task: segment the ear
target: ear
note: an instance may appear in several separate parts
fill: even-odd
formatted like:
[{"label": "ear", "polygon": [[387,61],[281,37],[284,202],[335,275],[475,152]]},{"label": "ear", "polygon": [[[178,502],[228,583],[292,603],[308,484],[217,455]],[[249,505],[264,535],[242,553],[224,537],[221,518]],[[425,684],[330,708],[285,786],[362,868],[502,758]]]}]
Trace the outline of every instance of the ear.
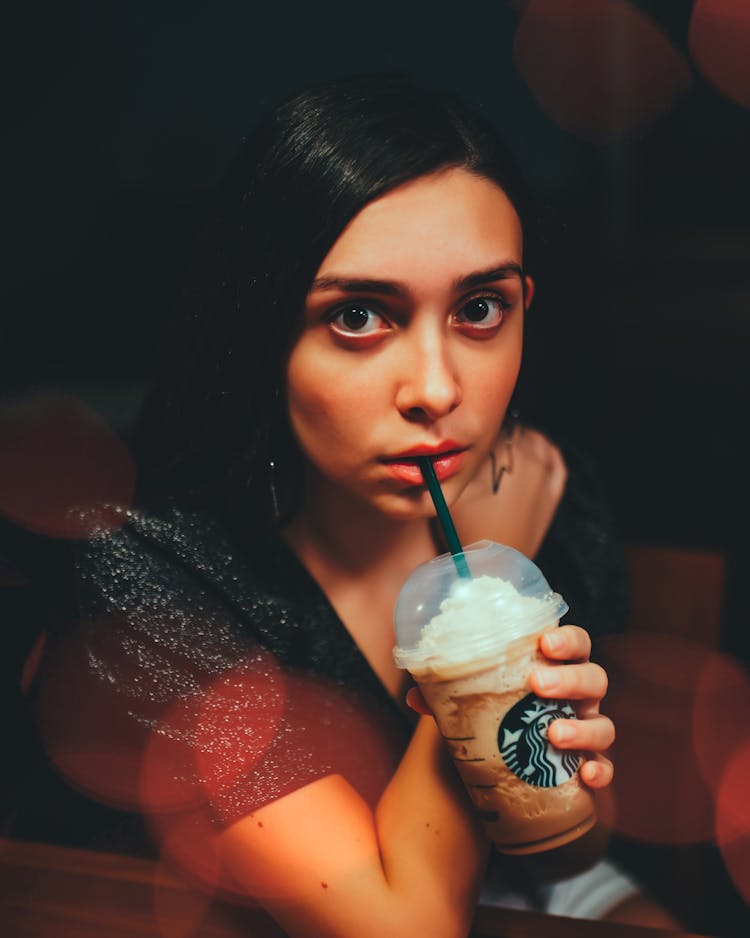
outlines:
[{"label": "ear", "polygon": [[530,276],[526,275],[524,277],[524,311],[528,311],[533,299],[535,291],[535,285],[533,280]]}]

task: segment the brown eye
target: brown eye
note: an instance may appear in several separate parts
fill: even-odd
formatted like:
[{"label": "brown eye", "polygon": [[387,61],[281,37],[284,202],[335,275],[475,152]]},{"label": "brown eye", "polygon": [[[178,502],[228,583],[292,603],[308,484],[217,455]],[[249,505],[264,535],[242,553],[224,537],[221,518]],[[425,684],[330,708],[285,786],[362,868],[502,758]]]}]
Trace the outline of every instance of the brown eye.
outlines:
[{"label": "brown eye", "polygon": [[496,327],[502,322],[504,314],[504,305],[501,300],[495,297],[477,297],[470,300],[462,306],[456,317],[457,321],[481,328],[490,329]]},{"label": "brown eye", "polygon": [[369,310],[359,307],[353,307],[341,313],[341,321],[344,326],[352,331],[358,331],[363,330],[367,327],[370,316]]},{"label": "brown eye", "polygon": [[383,320],[379,313],[363,305],[353,304],[337,311],[329,320],[332,329],[342,335],[369,335],[383,328]]}]

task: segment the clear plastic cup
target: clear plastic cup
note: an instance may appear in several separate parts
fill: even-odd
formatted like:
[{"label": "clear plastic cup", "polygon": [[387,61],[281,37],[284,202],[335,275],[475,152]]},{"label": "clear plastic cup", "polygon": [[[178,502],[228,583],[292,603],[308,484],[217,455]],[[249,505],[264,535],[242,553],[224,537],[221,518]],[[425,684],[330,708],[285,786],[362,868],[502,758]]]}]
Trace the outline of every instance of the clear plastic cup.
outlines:
[{"label": "clear plastic cup", "polygon": [[538,649],[541,634],[556,627],[568,607],[560,595],[552,591],[538,567],[516,549],[483,540],[463,549],[471,577],[461,576],[451,554],[444,554],[416,568],[402,588],[395,610],[396,641],[395,664],[410,671],[434,715],[449,752],[494,844],[502,853],[535,853],[568,843],[592,828],[596,818],[593,795],[579,779],[580,754],[555,749],[547,739],[547,728],[555,718],[576,718],[571,702],[536,697],[529,689],[528,676],[538,663],[547,661]]}]

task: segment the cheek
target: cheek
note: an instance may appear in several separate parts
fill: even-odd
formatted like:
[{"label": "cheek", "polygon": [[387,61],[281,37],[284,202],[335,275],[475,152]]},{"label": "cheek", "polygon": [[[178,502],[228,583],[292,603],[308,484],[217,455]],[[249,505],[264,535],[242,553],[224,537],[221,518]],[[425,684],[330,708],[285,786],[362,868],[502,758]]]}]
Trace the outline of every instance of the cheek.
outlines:
[{"label": "cheek", "polygon": [[520,368],[520,352],[518,355],[506,356],[500,362],[490,363],[485,367],[474,369],[468,386],[473,400],[476,406],[488,415],[495,414],[504,411],[511,397],[516,385]]},{"label": "cheek", "polygon": [[288,361],[286,379],[287,404],[290,426],[299,443],[306,449],[306,427],[316,420],[320,420],[326,405],[319,392],[321,385],[314,357],[307,353],[303,342],[294,349]]},{"label": "cheek", "polygon": [[306,456],[316,463],[341,460],[354,451],[363,426],[367,426],[369,416],[367,409],[370,396],[355,375],[345,376],[327,364],[322,355],[294,353],[290,359],[287,371],[287,393],[289,420],[294,435]]},{"label": "cheek", "polygon": [[331,412],[335,412],[335,406],[322,375],[314,368],[305,363],[298,364],[292,361],[288,373],[287,397],[290,426],[305,450],[316,437],[321,436],[330,425]]}]

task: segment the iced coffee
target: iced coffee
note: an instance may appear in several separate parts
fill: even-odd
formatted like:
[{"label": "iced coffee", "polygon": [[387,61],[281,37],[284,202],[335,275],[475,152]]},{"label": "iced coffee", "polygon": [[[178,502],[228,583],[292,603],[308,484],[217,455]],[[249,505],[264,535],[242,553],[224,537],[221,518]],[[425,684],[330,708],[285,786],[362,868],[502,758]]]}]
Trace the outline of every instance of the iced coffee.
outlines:
[{"label": "iced coffee", "polygon": [[460,574],[450,553],[418,567],[403,586],[396,608],[396,663],[410,671],[432,711],[453,760],[494,844],[501,852],[518,854],[542,851],[569,842],[591,828],[596,818],[592,794],[580,781],[578,770],[582,757],[577,753],[555,749],[546,737],[549,724],[557,718],[576,718],[570,702],[536,697],[528,688],[528,675],[537,664],[547,661],[538,649],[542,632],[556,627],[567,606],[560,595],[552,591],[536,565],[510,547],[483,541],[463,549],[470,576]]}]

